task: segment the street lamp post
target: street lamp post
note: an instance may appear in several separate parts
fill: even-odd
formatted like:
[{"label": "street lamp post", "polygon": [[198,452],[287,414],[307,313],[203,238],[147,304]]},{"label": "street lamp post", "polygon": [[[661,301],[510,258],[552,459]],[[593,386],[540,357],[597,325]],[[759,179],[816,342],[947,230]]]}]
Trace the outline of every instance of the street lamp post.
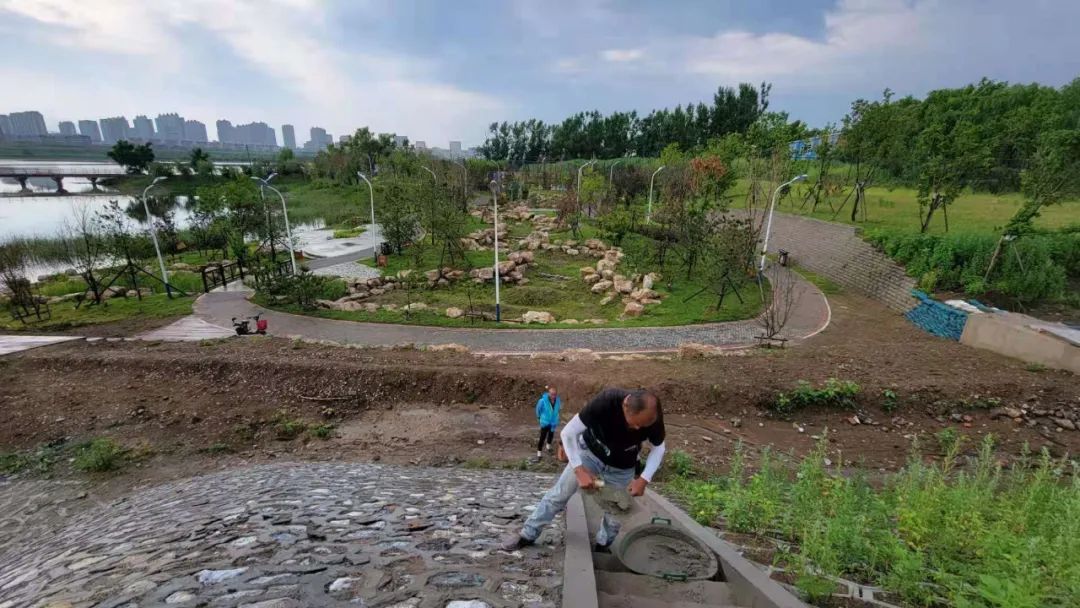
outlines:
[{"label": "street lamp post", "polygon": [[287,208],[284,196],[280,191],[269,184],[269,181],[277,174],[275,173],[264,179],[256,177],[252,177],[252,179],[260,182],[265,188],[269,189],[278,195],[282,205],[284,221],[286,230],[287,243],[290,255],[292,274],[294,275],[298,274],[293,245],[291,235],[291,231],[287,213]]},{"label": "street lamp post", "polygon": [[490,187],[493,196],[494,216],[494,270],[495,288],[496,310],[496,321],[501,323],[500,292],[499,253],[498,226],[498,184],[494,179],[490,183]]},{"label": "street lamp post", "polygon": [[583,169],[595,163],[596,159],[587,162],[578,168],[577,175],[577,181],[576,185],[577,195],[578,202],[580,203],[580,189]]},{"label": "street lamp post", "polygon": [[794,183],[803,181],[808,178],[806,174],[802,174],[780,185],[775,189],[771,199],[762,248],[759,266],[759,273],[763,272],[765,267],[766,257],[774,209],[778,195],[782,189]]},{"label": "street lamp post", "polygon": [[463,169],[464,173],[463,186],[463,194],[464,206],[467,211],[468,201],[468,171],[467,167],[463,161],[452,161],[455,165],[459,166]]},{"label": "street lamp post", "polygon": [[614,161],[609,170],[609,180],[608,185],[611,186],[613,181],[613,174],[614,168],[625,159],[621,158]]},{"label": "street lamp post", "polygon": [[438,179],[436,173],[431,169],[425,166],[421,165],[421,168],[425,170],[430,173],[435,181]]},{"label": "street lamp post", "polygon": [[155,250],[162,276],[162,281],[165,285],[167,296],[171,298],[171,290],[167,273],[156,235],[147,201],[148,192],[156,185],[167,178],[164,176],[159,176],[152,181],[152,183],[145,188],[142,194],[142,200],[150,233]]},{"label": "street lamp post", "polygon": [[653,192],[654,180],[657,174],[663,170],[667,166],[660,166],[657,170],[652,173],[650,180],[647,214],[646,217],[646,222],[651,221],[651,215],[653,199]]},{"label": "street lamp post", "polygon": [[371,183],[365,175],[361,172],[357,172],[357,176],[363,180],[368,185],[369,191],[369,203],[370,209],[371,233],[373,237],[373,255],[378,255],[379,251],[375,251],[376,244],[374,240],[375,220],[374,207],[373,188]]}]

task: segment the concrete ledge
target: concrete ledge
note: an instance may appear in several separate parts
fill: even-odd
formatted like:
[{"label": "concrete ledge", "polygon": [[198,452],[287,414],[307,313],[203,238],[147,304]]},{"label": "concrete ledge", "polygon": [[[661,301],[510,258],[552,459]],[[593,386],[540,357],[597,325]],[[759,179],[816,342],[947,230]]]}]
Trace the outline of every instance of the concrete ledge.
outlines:
[{"label": "concrete ledge", "polygon": [[655,492],[648,491],[646,496],[654,502],[658,508],[668,513],[675,524],[683,528],[715,552],[719,559],[724,578],[735,604],[749,608],[808,608],[808,606],[744,558],[730,545],[692,519],[683,511]]},{"label": "concrete ledge", "polygon": [[587,524],[584,502],[580,493],[575,493],[566,506],[566,528],[564,538],[565,551],[562,596],[564,606],[579,608],[598,608],[598,600],[596,580],[592,557],[592,543]]},{"label": "concrete ledge", "polygon": [[1005,313],[970,314],[960,339],[961,343],[974,347],[992,351],[1007,356],[1057,369],[1067,370],[1080,375],[1080,348],[1052,334],[1040,332],[1028,326],[1027,317]]}]

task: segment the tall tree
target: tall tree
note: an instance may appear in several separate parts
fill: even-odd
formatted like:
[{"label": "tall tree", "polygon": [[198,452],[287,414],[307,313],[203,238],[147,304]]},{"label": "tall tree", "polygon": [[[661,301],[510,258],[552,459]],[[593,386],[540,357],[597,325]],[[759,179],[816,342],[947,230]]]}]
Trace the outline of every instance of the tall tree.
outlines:
[{"label": "tall tree", "polygon": [[124,167],[128,173],[133,174],[144,173],[155,158],[151,142],[135,145],[126,140],[118,140],[106,155],[118,164]]}]

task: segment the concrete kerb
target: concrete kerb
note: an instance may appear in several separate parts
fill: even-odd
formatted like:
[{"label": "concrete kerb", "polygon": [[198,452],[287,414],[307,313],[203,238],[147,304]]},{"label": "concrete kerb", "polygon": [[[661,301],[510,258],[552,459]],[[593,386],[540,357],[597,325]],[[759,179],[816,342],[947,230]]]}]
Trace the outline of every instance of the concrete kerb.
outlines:
[{"label": "concrete kerb", "polygon": [[564,564],[562,598],[566,605],[572,605],[576,608],[597,608],[598,602],[596,579],[592,555],[592,543],[587,524],[584,502],[580,493],[575,493],[567,504],[566,511],[566,530],[564,536]]}]

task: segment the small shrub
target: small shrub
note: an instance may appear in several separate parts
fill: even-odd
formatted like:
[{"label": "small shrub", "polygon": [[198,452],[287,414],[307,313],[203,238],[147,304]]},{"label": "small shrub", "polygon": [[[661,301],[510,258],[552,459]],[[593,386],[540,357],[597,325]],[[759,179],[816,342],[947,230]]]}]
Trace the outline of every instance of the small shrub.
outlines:
[{"label": "small shrub", "polygon": [[274,428],[276,439],[286,441],[294,439],[304,432],[308,428],[306,423],[302,420],[290,418],[287,412],[283,411],[278,414],[275,421]]},{"label": "small shrub", "polygon": [[959,444],[960,438],[956,430],[952,428],[943,428],[935,434],[939,447],[943,453],[951,453]]},{"label": "small shrub", "polygon": [[859,385],[851,381],[844,381],[833,378],[829,378],[821,388],[816,388],[808,382],[800,380],[796,388],[790,392],[780,392],[771,408],[778,413],[784,414],[796,411],[807,407],[816,406],[849,408],[855,405],[854,399],[860,390]]},{"label": "small shrub", "polygon": [[228,444],[219,442],[213,444],[202,450],[204,452],[210,454],[220,454],[233,453],[234,451]]},{"label": "small shrub", "polygon": [[104,472],[114,470],[120,467],[123,461],[125,453],[125,449],[113,440],[108,438],[98,438],[81,445],[76,448],[73,467],[84,472]]},{"label": "small shrub", "polygon": [[882,393],[883,402],[882,406],[884,410],[889,413],[894,412],[898,406],[898,400],[895,391],[888,389],[884,389]]},{"label": "small shrub", "polygon": [[357,227],[355,228],[334,230],[332,236],[335,239],[354,238],[364,233],[365,229],[361,227]]},{"label": "small shrub", "polygon": [[693,459],[687,452],[680,450],[674,450],[670,455],[668,461],[668,467],[675,477],[689,477],[693,475],[695,470]]},{"label": "small shrub", "polygon": [[1026,371],[1037,373],[1043,372],[1047,370],[1047,366],[1043,364],[1035,362],[1030,362],[1025,367]]},{"label": "small shrub", "polygon": [[329,439],[332,435],[333,425],[329,424],[321,424],[310,427],[308,430],[313,437],[324,440]]}]

